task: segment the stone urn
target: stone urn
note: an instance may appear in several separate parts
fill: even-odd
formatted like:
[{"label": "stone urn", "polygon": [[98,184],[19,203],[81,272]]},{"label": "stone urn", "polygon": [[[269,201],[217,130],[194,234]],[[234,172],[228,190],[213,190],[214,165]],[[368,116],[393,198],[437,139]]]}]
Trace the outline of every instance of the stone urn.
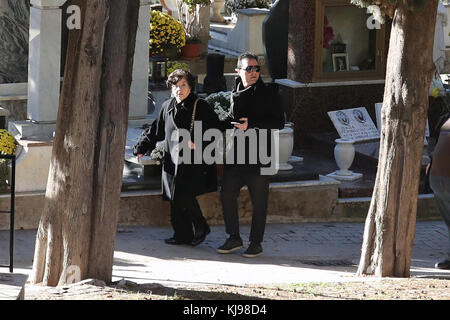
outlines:
[{"label": "stone urn", "polygon": [[222,16],[221,11],[225,4],[225,0],[211,0],[211,12],[210,21],[215,22],[223,23],[226,21],[224,17]]},{"label": "stone urn", "polygon": [[336,175],[341,176],[350,176],[354,173],[352,171],[348,170],[352,164],[355,156],[354,140],[340,139],[335,139],[336,145],[334,149],[334,154],[335,160],[339,168],[335,173]]},{"label": "stone urn", "polygon": [[292,170],[293,166],[288,163],[289,159],[292,155],[294,143],[294,132],[292,123],[286,123],[284,128],[279,131],[279,170]]}]

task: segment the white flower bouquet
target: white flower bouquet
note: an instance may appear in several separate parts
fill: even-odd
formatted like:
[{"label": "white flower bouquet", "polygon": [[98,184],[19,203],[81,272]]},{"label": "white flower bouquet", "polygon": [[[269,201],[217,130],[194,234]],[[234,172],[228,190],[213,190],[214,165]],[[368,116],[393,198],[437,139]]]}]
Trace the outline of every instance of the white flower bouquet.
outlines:
[{"label": "white flower bouquet", "polygon": [[220,91],[222,92],[210,94],[209,96],[205,98],[205,101],[213,107],[220,120],[224,120],[227,116],[230,110],[230,105],[231,91]]},{"label": "white flower bouquet", "polygon": [[152,151],[150,155],[151,159],[156,160],[157,164],[161,164],[164,158],[164,141],[160,141],[158,142],[157,142],[156,146]]}]

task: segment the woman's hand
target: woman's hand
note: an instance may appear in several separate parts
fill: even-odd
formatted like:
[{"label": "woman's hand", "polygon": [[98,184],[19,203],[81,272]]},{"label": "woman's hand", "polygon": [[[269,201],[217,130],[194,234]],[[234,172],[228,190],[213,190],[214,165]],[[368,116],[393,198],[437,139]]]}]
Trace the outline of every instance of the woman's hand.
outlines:
[{"label": "woman's hand", "polygon": [[234,125],[235,127],[244,131],[247,130],[248,126],[248,118],[240,118],[239,121],[243,121],[243,123],[235,123]]},{"label": "woman's hand", "polygon": [[140,162],[140,159],[145,155],[143,154],[137,154],[137,161]]}]

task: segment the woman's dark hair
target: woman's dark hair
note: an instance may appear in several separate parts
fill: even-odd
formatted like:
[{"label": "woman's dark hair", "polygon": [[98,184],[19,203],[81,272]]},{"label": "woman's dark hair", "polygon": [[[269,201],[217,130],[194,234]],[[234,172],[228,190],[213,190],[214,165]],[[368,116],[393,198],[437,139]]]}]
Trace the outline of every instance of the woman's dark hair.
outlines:
[{"label": "woman's dark hair", "polygon": [[194,91],[195,85],[195,80],[193,75],[188,71],[181,69],[176,69],[169,75],[166,83],[168,88],[171,89],[173,85],[176,85],[180,80],[184,78],[187,82],[191,90]]}]

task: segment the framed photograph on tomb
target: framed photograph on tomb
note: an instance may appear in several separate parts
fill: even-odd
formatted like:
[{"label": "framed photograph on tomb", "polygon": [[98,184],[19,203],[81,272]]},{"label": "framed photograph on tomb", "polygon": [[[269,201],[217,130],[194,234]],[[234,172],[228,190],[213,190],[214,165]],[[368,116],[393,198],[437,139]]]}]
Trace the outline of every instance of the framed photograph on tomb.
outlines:
[{"label": "framed photograph on tomb", "polygon": [[[387,49],[386,41],[390,31],[390,23],[382,24],[373,28],[367,26],[372,19],[366,8],[361,8],[352,4],[350,0],[314,0],[315,5],[314,40],[314,62],[312,78],[312,82],[334,82],[354,80],[383,80],[385,76]],[[346,64],[341,71],[334,58],[334,54],[347,53]],[[339,47],[345,46],[345,49]]]},{"label": "framed photograph on tomb", "polygon": [[336,54],[332,54],[332,56],[333,68],[334,72],[344,71],[348,71],[349,70],[348,59],[348,54],[346,53],[334,53]]}]

